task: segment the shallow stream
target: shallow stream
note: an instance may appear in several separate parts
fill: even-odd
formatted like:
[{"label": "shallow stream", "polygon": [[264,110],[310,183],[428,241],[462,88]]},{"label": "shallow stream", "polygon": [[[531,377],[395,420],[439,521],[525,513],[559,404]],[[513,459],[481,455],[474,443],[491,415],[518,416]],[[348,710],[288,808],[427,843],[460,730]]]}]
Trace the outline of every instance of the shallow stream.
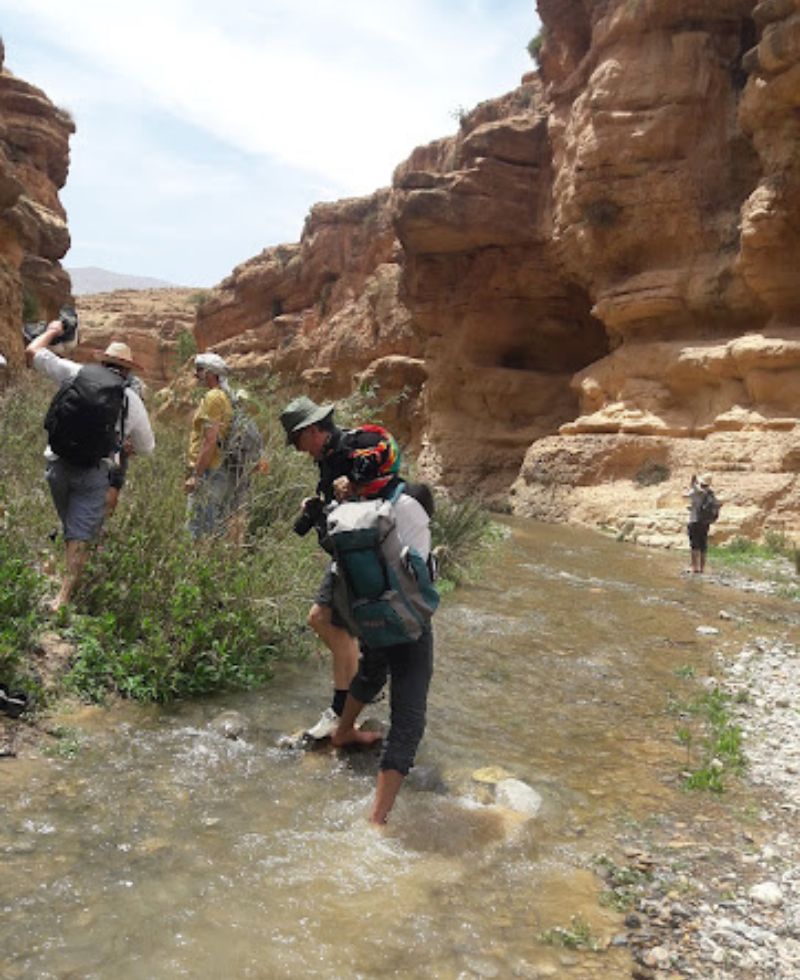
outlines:
[{"label": "shallow stream", "polygon": [[[602,885],[591,869],[598,855],[613,852],[618,828],[666,813],[688,822],[709,803],[680,789],[678,775],[686,760],[667,701],[693,671],[700,678],[753,637],[797,634],[798,605],[682,576],[685,556],[639,549],[579,530],[510,521],[511,537],[490,557],[480,585],[462,589],[445,601],[436,621],[436,663],[426,738],[385,833],[376,833],[365,822],[374,781],[374,754],[288,751],[276,747],[277,736],[312,722],[328,697],[328,660],[286,666],[263,691],[163,710],[133,706],[86,710],[60,722],[70,726],[75,755],[0,762],[0,977],[11,978],[314,978],[629,977],[632,960],[623,946],[597,953],[548,943],[547,931],[584,922],[601,945],[623,930],[621,914],[597,904]],[[544,800],[539,816],[526,822],[494,806],[474,771],[497,766],[536,789]],[[240,740],[225,739],[211,724],[222,711],[233,709],[248,719],[248,733]],[[385,719],[385,702],[369,712]],[[713,626],[718,634],[697,633],[698,626]]]}]

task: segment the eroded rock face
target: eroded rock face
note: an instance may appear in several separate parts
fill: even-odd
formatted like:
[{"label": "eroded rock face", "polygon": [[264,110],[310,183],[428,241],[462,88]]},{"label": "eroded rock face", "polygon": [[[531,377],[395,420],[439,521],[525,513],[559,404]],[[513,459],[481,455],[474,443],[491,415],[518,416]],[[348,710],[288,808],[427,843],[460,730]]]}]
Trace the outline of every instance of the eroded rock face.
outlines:
[{"label": "eroded rock face", "polygon": [[321,399],[345,396],[363,380],[385,386],[386,395],[394,395],[408,386],[410,397],[396,404],[385,416],[407,443],[422,429],[422,418],[415,416],[416,399],[426,377],[422,359],[422,346],[412,327],[410,315],[399,293],[402,274],[399,248],[392,225],[391,192],[385,188],[366,198],[316,205],[309,214],[299,245],[272,247],[237,268],[199,308],[196,335],[200,350],[212,347],[228,359],[236,371],[248,374],[279,373],[295,391],[305,391]]},{"label": "eroded rock face", "polygon": [[12,373],[21,368],[23,356],[21,330],[23,309],[34,319],[50,319],[70,296],[70,280],[58,261],[67,253],[70,242],[65,213],[57,195],[66,180],[69,163],[69,138],[75,128],[68,114],[54,105],[41,90],[17,78],[4,67],[4,49],[0,40],[0,350],[8,359]]},{"label": "eroded rock face", "polygon": [[425,425],[420,462],[427,475],[441,484],[495,499],[504,496],[528,446],[575,416],[577,403],[569,382],[574,372],[607,352],[607,339],[599,321],[591,314],[589,297],[580,285],[566,280],[552,235],[551,160],[545,106],[537,79],[529,80],[507,98],[483,104],[463,119],[457,136],[418,150],[394,172],[395,223],[405,256],[403,296],[424,344],[425,363],[429,378],[424,390]]},{"label": "eroded rock face", "polygon": [[122,341],[128,344],[141,369],[138,373],[150,389],[157,390],[170,382],[180,368],[183,360],[192,352],[196,310],[202,294],[199,290],[197,289],[118,290],[108,293],[82,295],[77,300],[80,328],[80,344],[68,355],[79,361],[90,360],[96,351],[103,351],[111,341]]},{"label": "eroded rock face", "polygon": [[378,381],[385,396],[407,393],[397,432],[418,451],[424,473],[456,492],[509,500],[517,514],[630,528],[652,544],[684,540],[685,506],[680,494],[692,472],[712,470],[725,503],[719,535],[776,528],[800,535],[798,417],[800,401],[799,231],[800,5],[794,0],[538,0],[544,34],[539,67],[513,93],[482,104],[461,119],[458,133],[417,149],[395,171],[392,187],[367,198],[314,208],[299,244],[271,249],[235,270],[200,310],[197,338],[254,371],[275,370],[318,397],[341,397],[363,378]]},{"label": "eroded rock face", "polygon": [[[541,69],[552,105],[549,124],[553,155],[554,237],[560,244],[567,274],[584,285],[609,338],[612,352],[575,373],[572,382],[580,410],[555,436],[531,447],[511,495],[517,513],[622,526],[633,522],[641,536],[658,544],[683,539],[686,508],[679,494],[692,471],[715,469],[722,495],[731,498],[717,533],[759,533],[766,527],[800,533],[798,498],[800,324],[792,265],[800,253],[792,216],[799,201],[793,131],[796,127],[798,44],[793,39],[798,10],[794,2],[730,0],[622,3],[539,1],[545,29]],[[644,466],[663,465],[666,479],[655,488],[636,484]]]}]

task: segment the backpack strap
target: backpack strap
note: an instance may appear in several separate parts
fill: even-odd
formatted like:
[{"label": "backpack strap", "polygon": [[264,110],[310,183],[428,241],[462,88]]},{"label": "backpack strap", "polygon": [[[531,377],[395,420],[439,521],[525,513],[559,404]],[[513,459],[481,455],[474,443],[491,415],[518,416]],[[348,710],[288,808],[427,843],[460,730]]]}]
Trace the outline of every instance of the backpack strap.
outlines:
[{"label": "backpack strap", "polygon": [[406,486],[405,482],[399,481],[395,487],[386,499],[394,505],[405,490]]}]

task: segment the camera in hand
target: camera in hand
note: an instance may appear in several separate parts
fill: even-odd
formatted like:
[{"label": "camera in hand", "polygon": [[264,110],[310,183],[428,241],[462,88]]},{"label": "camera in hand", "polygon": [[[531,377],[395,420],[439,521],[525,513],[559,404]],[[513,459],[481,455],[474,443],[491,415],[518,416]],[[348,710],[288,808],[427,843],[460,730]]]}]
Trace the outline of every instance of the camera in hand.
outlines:
[{"label": "camera in hand", "polygon": [[324,504],[321,498],[317,497],[312,497],[307,500],[304,506],[302,513],[293,524],[293,531],[301,537],[306,535],[318,522],[323,515]]},{"label": "camera in hand", "polygon": [[[75,339],[78,331],[78,316],[73,306],[63,306],[59,312],[58,318],[61,322],[64,333],[53,341],[53,346],[67,343]],[[49,324],[48,320],[24,323],[22,330],[25,343],[29,344],[46,330]]]}]

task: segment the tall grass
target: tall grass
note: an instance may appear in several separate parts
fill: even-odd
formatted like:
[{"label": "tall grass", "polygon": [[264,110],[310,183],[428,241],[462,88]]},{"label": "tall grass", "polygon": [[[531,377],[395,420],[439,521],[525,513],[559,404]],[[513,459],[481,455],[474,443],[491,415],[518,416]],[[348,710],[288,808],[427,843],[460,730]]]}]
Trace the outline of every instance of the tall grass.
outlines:
[{"label": "tall grass", "polygon": [[[309,459],[287,446],[278,419],[282,402],[268,384],[251,396],[250,404],[265,436],[269,473],[254,475],[248,511],[238,516],[236,541],[222,537],[193,542],[185,531],[184,468],[188,418],[155,424],[156,450],[152,457],[133,458],[116,513],[107,521],[98,547],[92,551],[71,608],[50,624],[70,638],[77,652],[63,685],[85,698],[99,700],[111,691],[143,700],[163,701],[208,693],[223,688],[256,686],[269,678],[277,660],[305,656],[315,641],[304,622],[326,560],[313,533],[301,539],[291,529],[302,498],[313,492],[318,472]],[[49,538],[58,522],[43,478],[45,435],[41,423],[54,389],[46,381],[30,375],[0,402],[0,519],[4,529],[0,551],[0,682],[31,688],[37,681],[30,667],[30,644],[43,622],[39,604],[46,592],[54,593],[63,559],[63,541]],[[434,542],[444,544],[444,572],[452,579],[462,578],[489,525],[488,516],[473,504],[463,506],[442,502],[433,525]]]}]

